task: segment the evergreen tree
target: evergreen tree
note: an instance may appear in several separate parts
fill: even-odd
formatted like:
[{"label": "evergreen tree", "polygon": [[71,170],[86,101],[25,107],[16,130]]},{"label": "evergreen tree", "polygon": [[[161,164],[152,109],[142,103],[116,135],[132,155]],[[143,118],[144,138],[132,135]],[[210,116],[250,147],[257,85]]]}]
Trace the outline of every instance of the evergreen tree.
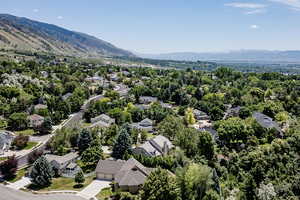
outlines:
[{"label": "evergreen tree", "polygon": [[84,129],[80,132],[78,139],[78,144],[79,152],[81,153],[89,147],[92,140],[92,138],[91,134],[88,130]]},{"label": "evergreen tree", "polygon": [[116,140],[113,147],[112,157],[116,158],[117,159],[123,159],[124,155],[131,152],[131,148],[132,142],[131,138],[127,131],[127,129],[126,127],[122,127]]},{"label": "evergreen tree", "polygon": [[36,185],[41,186],[47,186],[51,184],[51,181],[54,175],[53,167],[52,166],[47,160],[44,156],[42,156],[36,160],[33,165],[33,167],[30,173],[31,181],[33,183]]},{"label": "evergreen tree", "polygon": [[97,164],[100,159],[103,159],[103,152],[101,146],[100,138],[97,135],[96,138],[91,142],[90,147],[89,147],[83,152],[81,156],[81,160],[87,165],[93,168],[95,168]]},{"label": "evergreen tree", "polygon": [[85,182],[85,178],[82,170],[80,170],[75,176],[75,182],[80,185]]}]

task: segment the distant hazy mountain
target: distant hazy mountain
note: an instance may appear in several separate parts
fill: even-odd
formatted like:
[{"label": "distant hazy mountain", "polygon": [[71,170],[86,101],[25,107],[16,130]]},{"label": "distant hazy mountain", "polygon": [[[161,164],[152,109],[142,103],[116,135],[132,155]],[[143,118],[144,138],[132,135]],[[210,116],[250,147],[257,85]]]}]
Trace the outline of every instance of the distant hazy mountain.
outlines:
[{"label": "distant hazy mountain", "polygon": [[28,19],[5,14],[0,14],[0,48],[22,50],[37,51],[50,52],[56,54],[72,55],[77,56],[97,56],[101,55],[118,56],[134,56],[131,52],[118,48],[109,43],[89,35],[72,31],[53,25],[39,22]]},{"label": "distant hazy mountain", "polygon": [[242,50],[238,51],[235,51],[215,53],[195,53],[191,52],[173,53],[150,55],[152,54],[137,54],[140,56],[146,58],[158,59],[179,60],[195,61],[199,60],[216,61],[237,61],[260,62],[300,62],[300,51],[277,51],[257,50]]}]

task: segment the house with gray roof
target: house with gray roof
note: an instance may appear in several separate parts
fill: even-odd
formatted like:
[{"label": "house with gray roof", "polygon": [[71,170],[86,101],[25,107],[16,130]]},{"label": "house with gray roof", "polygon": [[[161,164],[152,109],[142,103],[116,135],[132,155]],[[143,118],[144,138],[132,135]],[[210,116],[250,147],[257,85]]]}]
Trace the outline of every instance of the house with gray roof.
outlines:
[{"label": "house with gray roof", "polygon": [[146,96],[142,96],[140,97],[139,98],[139,103],[144,104],[150,104],[151,103],[159,101],[158,100],[158,98],[156,97]]},{"label": "house with gray roof", "polygon": [[62,96],[62,100],[64,100],[64,101],[71,97],[72,95],[72,93],[66,93],[66,94]]},{"label": "house with gray roof", "polygon": [[132,193],[137,193],[140,188],[142,187],[145,182],[147,178],[154,169],[144,167],[143,165],[133,158],[130,159],[126,161],[124,160],[113,160],[109,159],[105,160],[100,160],[97,165],[96,171],[96,175],[97,179],[108,180],[112,181],[116,184],[114,186],[116,190],[127,191],[131,192]]},{"label": "house with gray roof", "polygon": [[241,107],[239,106],[231,108],[229,108],[227,109],[224,115],[223,119],[225,119],[233,117],[238,117],[240,112]]},{"label": "house with gray roof", "polygon": [[133,123],[131,124],[131,128],[132,128],[145,131],[149,132],[153,132],[153,121],[147,118],[138,123]]},{"label": "house with gray roof", "polygon": [[71,152],[63,156],[61,156],[50,154],[46,154],[45,157],[49,163],[51,163],[55,170],[57,170],[58,174],[62,174],[65,173],[70,174],[71,172],[74,176],[80,169],[75,162],[79,157],[78,153],[74,152]]},{"label": "house with gray roof", "polygon": [[136,154],[141,154],[146,156],[150,156],[150,157],[166,155],[174,146],[169,139],[161,135],[159,135],[147,141],[141,145],[132,150]]},{"label": "house with gray roof", "polygon": [[3,153],[9,150],[11,146],[11,144],[15,137],[15,135],[11,132],[3,130],[1,130],[0,133],[0,155],[1,155],[5,154]]},{"label": "house with gray roof", "polygon": [[273,129],[277,130],[278,133],[282,138],[283,134],[282,130],[277,122],[273,121],[273,119],[266,115],[262,113],[258,112],[254,112],[252,116],[257,122],[259,124],[264,128],[269,129]]},{"label": "house with gray roof", "polygon": [[42,104],[38,104],[34,106],[34,110],[36,111],[42,109],[47,109],[48,108],[47,105]]},{"label": "house with gray roof", "polygon": [[102,114],[96,117],[91,119],[92,125],[91,124],[90,128],[101,127],[107,128],[108,127],[115,123],[115,119],[112,118],[105,114]]},{"label": "house with gray roof", "polygon": [[209,120],[210,118],[206,113],[197,109],[194,109],[193,112],[194,115],[197,120]]}]

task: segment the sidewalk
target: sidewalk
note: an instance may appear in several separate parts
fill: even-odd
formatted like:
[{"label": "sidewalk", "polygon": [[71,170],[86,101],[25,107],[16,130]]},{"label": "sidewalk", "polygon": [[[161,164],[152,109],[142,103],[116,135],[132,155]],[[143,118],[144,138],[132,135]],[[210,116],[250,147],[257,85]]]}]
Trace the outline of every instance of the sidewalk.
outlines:
[{"label": "sidewalk", "polygon": [[31,184],[31,182],[29,178],[27,177],[22,177],[22,179],[13,183],[8,184],[7,187],[17,190],[18,190],[30,184]]}]

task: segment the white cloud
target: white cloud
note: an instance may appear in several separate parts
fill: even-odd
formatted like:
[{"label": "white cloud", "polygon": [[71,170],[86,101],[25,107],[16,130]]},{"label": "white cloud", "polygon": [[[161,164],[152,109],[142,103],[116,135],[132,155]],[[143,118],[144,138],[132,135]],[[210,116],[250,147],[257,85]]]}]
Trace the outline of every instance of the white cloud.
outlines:
[{"label": "white cloud", "polygon": [[252,9],[256,9],[268,7],[264,4],[250,3],[236,2],[234,3],[228,3],[224,5],[227,6],[228,6],[236,8]]},{"label": "white cloud", "polygon": [[249,15],[258,14],[265,13],[268,11],[265,9],[256,9],[254,10],[250,10],[245,12],[245,14]]},{"label": "white cloud", "polygon": [[261,28],[257,25],[251,25],[250,28],[253,29],[258,29]]},{"label": "white cloud", "polygon": [[228,3],[224,5],[230,7],[242,9],[244,10],[244,14],[249,15],[265,13],[267,5],[263,4],[253,3],[233,2],[235,3]]},{"label": "white cloud", "polygon": [[34,9],[33,12],[35,12],[35,13],[39,12],[39,9]]},{"label": "white cloud", "polygon": [[292,9],[295,10],[300,11],[300,0],[267,0],[269,1],[283,4],[288,6]]},{"label": "white cloud", "polygon": [[57,19],[63,19],[63,17],[61,16],[57,16]]}]

